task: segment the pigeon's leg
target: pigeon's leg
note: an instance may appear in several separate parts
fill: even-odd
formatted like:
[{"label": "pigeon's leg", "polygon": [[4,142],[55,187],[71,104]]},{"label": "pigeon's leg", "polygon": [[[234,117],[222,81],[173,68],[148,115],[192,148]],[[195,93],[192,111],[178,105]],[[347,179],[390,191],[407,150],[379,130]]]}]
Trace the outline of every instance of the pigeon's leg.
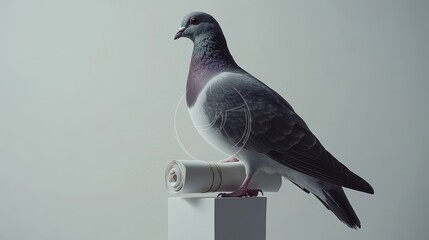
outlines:
[{"label": "pigeon's leg", "polygon": [[263,194],[261,190],[257,189],[248,189],[248,186],[250,182],[251,178],[252,177],[246,176],[245,180],[243,182],[239,188],[239,189],[233,192],[229,193],[221,193],[217,196],[220,197],[257,197],[260,191],[262,195]]}]

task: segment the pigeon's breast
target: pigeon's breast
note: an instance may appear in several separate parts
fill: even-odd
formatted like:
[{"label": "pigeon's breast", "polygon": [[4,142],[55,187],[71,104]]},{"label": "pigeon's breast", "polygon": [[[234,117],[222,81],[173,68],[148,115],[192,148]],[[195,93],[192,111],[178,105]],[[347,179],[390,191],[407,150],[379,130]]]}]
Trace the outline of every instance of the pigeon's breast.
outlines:
[{"label": "pigeon's breast", "polygon": [[207,99],[206,91],[214,84],[216,84],[221,80],[223,75],[229,73],[222,73],[209,80],[195,100],[195,104],[189,108],[189,112],[190,116],[195,128],[202,137],[206,141],[211,145],[220,151],[228,155],[232,155],[235,153],[233,148],[231,148],[230,144],[226,141],[220,132],[213,127],[214,122],[208,115],[204,107]]}]

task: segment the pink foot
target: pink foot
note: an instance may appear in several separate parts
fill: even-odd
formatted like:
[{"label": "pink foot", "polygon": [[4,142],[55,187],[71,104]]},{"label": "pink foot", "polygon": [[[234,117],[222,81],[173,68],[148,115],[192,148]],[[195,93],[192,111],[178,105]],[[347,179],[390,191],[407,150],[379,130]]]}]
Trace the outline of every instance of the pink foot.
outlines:
[{"label": "pink foot", "polygon": [[256,197],[259,195],[259,191],[263,197],[263,193],[262,190],[258,189],[239,189],[239,190],[229,193],[221,193],[216,197]]}]

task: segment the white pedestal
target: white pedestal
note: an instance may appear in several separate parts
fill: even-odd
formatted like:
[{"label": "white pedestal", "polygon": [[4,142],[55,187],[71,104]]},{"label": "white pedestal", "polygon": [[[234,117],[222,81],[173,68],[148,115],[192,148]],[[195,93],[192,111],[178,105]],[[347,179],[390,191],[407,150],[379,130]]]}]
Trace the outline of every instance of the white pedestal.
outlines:
[{"label": "white pedestal", "polygon": [[213,198],[179,197],[177,198],[169,198],[168,203],[168,240],[266,240],[266,197],[238,198]]}]

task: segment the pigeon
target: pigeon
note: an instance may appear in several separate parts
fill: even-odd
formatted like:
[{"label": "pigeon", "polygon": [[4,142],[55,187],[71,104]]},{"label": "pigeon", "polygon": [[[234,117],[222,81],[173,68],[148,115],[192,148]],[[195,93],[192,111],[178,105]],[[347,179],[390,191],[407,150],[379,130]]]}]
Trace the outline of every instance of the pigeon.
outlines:
[{"label": "pigeon", "polygon": [[219,24],[211,15],[201,12],[194,12],[185,16],[178,31],[173,39],[187,38],[193,41],[193,48],[188,75],[186,89],[186,101],[192,121],[200,135],[211,145],[222,152],[239,159],[245,166],[246,176],[242,184],[236,191],[229,193],[221,193],[219,197],[247,197],[256,195],[254,189],[247,188],[253,176],[261,170],[271,174],[280,174],[307,193],[310,193],[320,200],[325,207],[330,210],[343,222],[348,226],[356,229],[361,227],[360,221],[343,191],[343,187],[374,195],[374,190],[368,182],[351,171],[325,149],[303,120],[286,100],[275,91],[243,69],[235,62],[227,46],[227,42]]}]

